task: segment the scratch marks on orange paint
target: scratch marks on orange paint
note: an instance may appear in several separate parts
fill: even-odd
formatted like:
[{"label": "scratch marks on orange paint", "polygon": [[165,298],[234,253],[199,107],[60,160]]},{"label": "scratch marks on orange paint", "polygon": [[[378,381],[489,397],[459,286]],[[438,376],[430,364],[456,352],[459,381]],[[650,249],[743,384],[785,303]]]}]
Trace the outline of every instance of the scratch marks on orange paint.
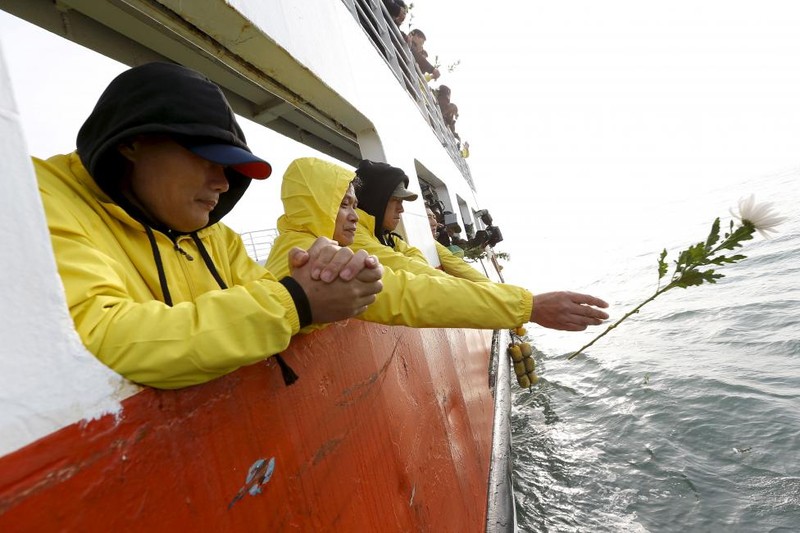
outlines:
[{"label": "scratch marks on orange paint", "polygon": [[343,391],[343,399],[336,403],[338,407],[344,407],[352,405],[367,395],[370,391],[373,384],[377,382],[379,378],[383,377],[393,360],[398,350],[400,342],[403,336],[401,334],[396,340],[392,351],[390,355],[379,369],[375,372],[370,374],[368,378]]},{"label": "scratch marks on orange paint", "polygon": [[336,449],[343,440],[343,438],[337,438],[329,440],[320,447],[315,454],[312,463],[313,466],[315,466],[334,450]]}]

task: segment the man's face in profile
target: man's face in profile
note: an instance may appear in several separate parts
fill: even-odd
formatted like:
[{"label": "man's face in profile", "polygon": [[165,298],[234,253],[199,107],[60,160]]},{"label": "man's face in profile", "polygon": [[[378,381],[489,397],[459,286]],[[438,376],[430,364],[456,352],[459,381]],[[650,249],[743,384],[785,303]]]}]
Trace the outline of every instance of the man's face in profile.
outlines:
[{"label": "man's face in profile", "polygon": [[224,167],[201,158],[168,137],[160,136],[140,136],[120,146],[119,151],[130,163],[130,171],[123,190],[127,197],[153,219],[164,224],[171,229],[181,232],[191,232],[205,227],[209,221],[209,215],[219,202],[220,195],[228,190],[229,184],[224,172]]},{"label": "man's face in profile", "polygon": [[404,211],[402,198],[391,197],[386,207],[383,222],[383,229],[387,231],[394,231],[400,223],[401,215]]}]

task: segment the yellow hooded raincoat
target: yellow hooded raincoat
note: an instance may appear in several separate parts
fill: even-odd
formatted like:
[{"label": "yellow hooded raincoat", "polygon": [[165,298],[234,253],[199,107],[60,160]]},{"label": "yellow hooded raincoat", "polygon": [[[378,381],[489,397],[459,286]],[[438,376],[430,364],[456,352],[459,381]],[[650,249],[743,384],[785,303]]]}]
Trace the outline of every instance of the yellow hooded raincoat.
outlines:
[{"label": "yellow hooded raincoat", "polygon": [[152,246],[143,227],[103,193],[74,153],[34,161],[59,271],[64,283],[68,307],[78,332],[87,348],[109,367],[133,381],[161,388],[177,388],[204,382],[283,351],[299,328],[299,319],[291,296],[275,277],[248,257],[239,236],[220,222],[197,232],[227,288],[222,290],[200,256],[200,251],[190,236],[178,236],[176,244],[162,232],[153,232],[173,304],[172,308],[164,302]]},{"label": "yellow hooded raincoat", "polygon": [[[359,220],[353,249],[363,249],[380,260],[384,267],[383,289],[375,301],[359,319],[391,325],[399,324],[414,327],[460,327],[486,329],[509,328],[529,321],[533,297],[527,290],[510,285],[490,283],[476,283],[448,275],[417,259],[405,256],[380,243],[373,235],[375,219],[365,212],[358,210]],[[306,158],[293,161],[284,175],[281,194],[285,213],[278,221],[279,236],[274,243],[266,267],[279,278],[289,274],[288,251],[295,246],[306,249],[320,236],[331,238],[334,232],[336,214],[355,173],[337,165],[313,158]]]}]

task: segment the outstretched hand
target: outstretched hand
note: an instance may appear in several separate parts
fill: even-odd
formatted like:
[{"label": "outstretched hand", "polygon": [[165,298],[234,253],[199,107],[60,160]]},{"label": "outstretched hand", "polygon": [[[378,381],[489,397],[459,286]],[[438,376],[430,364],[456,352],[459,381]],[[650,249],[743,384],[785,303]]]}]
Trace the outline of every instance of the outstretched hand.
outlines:
[{"label": "outstretched hand", "polygon": [[349,249],[339,247],[334,241],[322,237],[317,239],[307,252],[295,247],[289,253],[289,263],[292,277],[301,285],[309,301],[313,323],[324,323],[345,319],[363,313],[369,304],[375,301],[376,296],[382,289],[381,279],[383,274],[383,269],[378,260],[362,250],[355,253]]},{"label": "outstretched hand", "polygon": [[559,291],[535,295],[530,320],[544,327],[552,329],[571,331],[583,331],[588,326],[601,324],[609,315],[596,307],[605,308],[609,305],[604,301],[593,296],[565,291]]}]

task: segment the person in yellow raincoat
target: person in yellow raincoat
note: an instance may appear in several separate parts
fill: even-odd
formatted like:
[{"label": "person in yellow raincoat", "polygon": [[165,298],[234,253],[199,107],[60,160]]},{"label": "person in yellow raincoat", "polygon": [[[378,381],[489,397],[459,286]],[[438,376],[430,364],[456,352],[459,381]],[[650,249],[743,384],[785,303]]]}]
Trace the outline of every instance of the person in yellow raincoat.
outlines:
[{"label": "person in yellow raincoat", "polygon": [[[607,306],[604,301],[588,296],[571,293],[551,293],[543,295],[544,304],[537,315],[533,295],[526,289],[512,285],[487,282],[478,283],[455,277],[434,268],[423,261],[402,254],[379,242],[374,235],[375,218],[358,208],[353,185],[354,173],[335,164],[314,158],[305,158],[292,161],[284,175],[281,192],[285,212],[278,220],[278,235],[265,266],[279,278],[289,270],[286,253],[294,247],[302,248],[320,237],[333,237],[340,245],[360,248],[365,242],[369,254],[377,255],[384,268],[383,289],[374,302],[357,318],[385,324],[400,324],[413,327],[458,327],[488,329],[511,328],[530,321],[558,329],[581,330],[587,326],[599,324],[607,315],[591,306]],[[568,298],[566,294],[591,305],[563,306]]]},{"label": "person in yellow raincoat", "polygon": [[479,272],[462,259],[436,240],[436,231],[439,226],[436,216],[432,209],[426,207],[426,212],[438,257],[443,271],[451,275],[477,282],[491,282],[489,278]]},{"label": "person in yellow raincoat", "polygon": [[222,90],[201,74],[172,63],[149,63],[124,72],[108,86],[77,136],[77,152],[34,162],[58,269],[64,285],[69,311],[83,343],[100,361],[132,381],[160,388],[178,388],[202,383],[283,351],[300,328],[313,322],[335,321],[361,312],[380,289],[380,264],[368,257],[334,245],[328,240],[310,241],[304,251],[292,250],[292,268],[278,279],[247,256],[240,236],[218,221],[235,206],[252,179],[264,179],[272,172],[269,164],[251,153]]}]

